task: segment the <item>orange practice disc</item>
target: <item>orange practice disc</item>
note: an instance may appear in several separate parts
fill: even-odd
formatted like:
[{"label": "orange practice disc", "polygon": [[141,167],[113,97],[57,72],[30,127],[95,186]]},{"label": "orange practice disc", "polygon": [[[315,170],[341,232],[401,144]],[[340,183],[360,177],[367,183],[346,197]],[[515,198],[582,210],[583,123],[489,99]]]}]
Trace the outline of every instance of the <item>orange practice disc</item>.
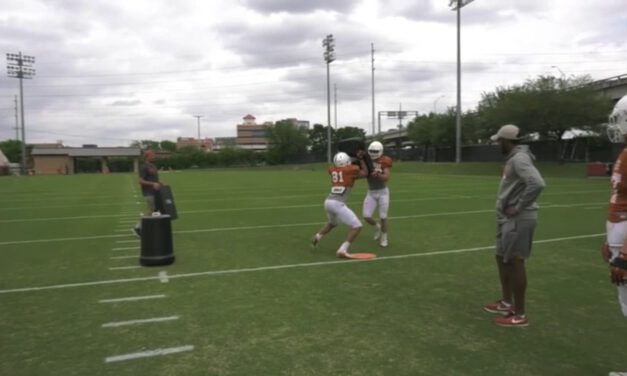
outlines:
[{"label": "orange practice disc", "polygon": [[362,260],[367,260],[376,258],[376,254],[372,253],[351,253],[349,258],[353,259]]}]

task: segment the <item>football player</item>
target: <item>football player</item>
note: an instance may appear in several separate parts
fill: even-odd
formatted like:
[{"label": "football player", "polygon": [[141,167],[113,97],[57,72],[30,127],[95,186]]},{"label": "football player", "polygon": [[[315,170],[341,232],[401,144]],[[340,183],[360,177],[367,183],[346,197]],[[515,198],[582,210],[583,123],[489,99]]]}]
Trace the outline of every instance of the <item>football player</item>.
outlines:
[{"label": "football player", "polygon": [[[608,210],[608,216],[606,224],[607,234],[606,242],[602,248],[602,256],[605,262],[609,263],[611,283],[617,285],[619,302],[623,315],[627,317],[627,198],[627,147],[620,154],[614,165],[611,180],[612,193],[610,199]],[[627,95],[617,102],[609,118],[608,135],[611,141],[617,143],[627,143]]]},{"label": "football player", "polygon": [[[392,160],[387,156],[383,155],[383,145],[378,141],[374,141],[368,147],[368,153],[371,157],[374,169],[367,179],[368,183],[368,191],[363,204],[363,216],[365,221],[372,226],[376,226],[376,231],[374,237],[374,241],[378,240],[381,247],[388,247],[388,221],[389,199],[390,195],[387,183],[390,177],[390,170],[392,166]],[[374,212],[378,207],[380,223],[377,223],[373,218]]]},{"label": "football player", "polygon": [[360,167],[351,163],[351,159],[349,155],[343,152],[337,153],[333,159],[333,165],[329,167],[328,171],[331,179],[331,191],[324,203],[324,207],[327,215],[328,221],[315,235],[312,240],[312,245],[316,247],[324,235],[330,232],[340,222],[349,226],[350,228],[346,238],[339,248],[336,253],[337,257],[344,258],[350,258],[349,247],[361,231],[362,224],[356,215],[346,204],[349,195],[356,179],[366,177],[368,174],[366,166],[363,158],[364,152],[360,150],[357,154],[359,161]]}]

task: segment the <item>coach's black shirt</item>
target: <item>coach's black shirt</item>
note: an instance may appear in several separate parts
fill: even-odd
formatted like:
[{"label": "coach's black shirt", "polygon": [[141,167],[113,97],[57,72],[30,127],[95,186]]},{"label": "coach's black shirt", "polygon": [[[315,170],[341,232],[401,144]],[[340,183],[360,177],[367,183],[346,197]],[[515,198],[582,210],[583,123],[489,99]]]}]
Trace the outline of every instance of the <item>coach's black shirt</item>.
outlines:
[{"label": "coach's black shirt", "polygon": [[[159,182],[158,170],[154,164],[146,162],[139,168],[139,176],[144,180],[152,182]],[[150,186],[141,185],[143,196],[154,196],[156,191]]]}]

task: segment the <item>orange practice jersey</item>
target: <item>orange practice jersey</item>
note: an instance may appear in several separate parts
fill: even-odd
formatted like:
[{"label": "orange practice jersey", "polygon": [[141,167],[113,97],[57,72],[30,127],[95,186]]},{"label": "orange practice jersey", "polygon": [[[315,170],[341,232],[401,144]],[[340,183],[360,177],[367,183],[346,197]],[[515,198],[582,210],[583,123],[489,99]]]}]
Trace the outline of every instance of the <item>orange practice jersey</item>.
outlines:
[{"label": "orange practice jersey", "polygon": [[[388,169],[392,167],[392,159],[389,157],[384,155],[372,161],[373,162],[374,172],[383,173],[384,169],[388,168]],[[368,180],[368,185],[370,190],[375,190],[382,189],[386,187],[386,182],[376,178],[369,176],[367,180]]]},{"label": "orange practice jersey", "polygon": [[359,175],[360,169],[358,166],[352,164],[344,167],[340,167],[330,166],[328,170],[332,180],[332,186],[339,187],[344,187],[348,188],[353,187],[355,181]]},{"label": "orange practice jersey", "polygon": [[627,220],[627,147],[620,155],[615,163],[611,179],[612,191],[608,213],[608,221],[613,222],[619,222]]}]

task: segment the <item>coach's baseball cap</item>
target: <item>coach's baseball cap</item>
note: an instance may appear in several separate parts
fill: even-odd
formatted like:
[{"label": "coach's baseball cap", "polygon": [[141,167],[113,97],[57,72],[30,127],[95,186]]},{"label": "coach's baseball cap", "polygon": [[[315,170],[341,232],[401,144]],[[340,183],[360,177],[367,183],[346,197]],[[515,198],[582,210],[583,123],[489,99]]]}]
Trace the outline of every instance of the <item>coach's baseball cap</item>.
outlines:
[{"label": "coach's baseball cap", "polygon": [[499,139],[514,140],[518,140],[519,138],[520,129],[515,125],[511,124],[507,124],[502,126],[498,131],[498,132],[490,137],[491,141],[496,141]]}]

